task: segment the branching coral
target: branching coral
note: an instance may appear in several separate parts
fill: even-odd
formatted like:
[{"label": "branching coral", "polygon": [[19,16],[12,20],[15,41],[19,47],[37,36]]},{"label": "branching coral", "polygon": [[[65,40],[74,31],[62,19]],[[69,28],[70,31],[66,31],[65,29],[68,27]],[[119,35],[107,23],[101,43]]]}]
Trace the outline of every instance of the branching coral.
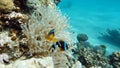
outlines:
[{"label": "branching coral", "polygon": [[107,68],[111,68],[113,67],[109,64],[109,60],[105,55],[106,49],[105,45],[96,46],[88,45],[88,43],[86,47],[86,44],[81,43],[81,41],[82,40],[83,43],[84,41],[83,40],[87,39],[87,37],[86,36],[82,34],[83,35],[78,34],[77,39],[80,40],[80,42],[77,42],[76,44],[77,48],[73,49],[72,48],[73,54],[73,56],[81,62],[83,66],[85,66],[87,68],[93,68],[100,67],[105,68],[103,67]]},{"label": "branching coral", "polygon": [[97,52],[94,52],[92,48],[86,47],[88,48],[80,48],[76,49],[73,55],[86,67],[88,68],[93,66],[97,66],[98,67],[99,66],[103,68],[104,67],[105,67],[108,68],[106,67],[112,68],[110,64],[109,63],[109,59],[104,56],[99,52],[95,53]]},{"label": "branching coral", "polygon": [[110,56],[110,62],[113,66],[115,68],[119,68],[120,66],[120,52],[115,52],[111,55]]}]

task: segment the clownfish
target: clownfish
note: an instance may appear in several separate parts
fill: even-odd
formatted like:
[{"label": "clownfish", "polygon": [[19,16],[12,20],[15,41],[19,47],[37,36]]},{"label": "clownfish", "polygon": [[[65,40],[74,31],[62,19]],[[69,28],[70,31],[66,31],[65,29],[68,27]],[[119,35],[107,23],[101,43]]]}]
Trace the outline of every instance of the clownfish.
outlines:
[{"label": "clownfish", "polygon": [[60,50],[60,51],[64,51],[68,49],[68,45],[65,41],[61,40],[60,40],[56,42],[52,45],[52,48],[56,49],[57,44],[58,46]]},{"label": "clownfish", "polygon": [[59,40],[56,38],[54,38],[55,34],[55,30],[53,29],[51,30],[50,30],[46,38],[48,40],[53,42],[53,44],[50,49],[50,51],[52,47],[54,50],[57,48],[58,45],[60,51],[64,51],[68,49],[68,45],[65,41],[61,40]]},{"label": "clownfish", "polygon": [[46,38],[48,41],[52,41],[53,43],[59,40],[55,38],[54,39],[55,34],[55,30],[53,29],[51,30],[50,31],[47,35]]}]

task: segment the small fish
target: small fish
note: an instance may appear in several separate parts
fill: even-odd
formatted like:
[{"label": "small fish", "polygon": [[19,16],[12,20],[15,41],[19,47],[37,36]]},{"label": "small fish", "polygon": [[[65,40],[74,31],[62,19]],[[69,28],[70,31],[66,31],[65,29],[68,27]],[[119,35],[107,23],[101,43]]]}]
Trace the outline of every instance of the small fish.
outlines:
[{"label": "small fish", "polygon": [[46,37],[47,40],[52,41],[54,40],[55,32],[55,30],[54,29],[50,30],[50,31]]},{"label": "small fish", "polygon": [[56,38],[54,38],[55,34],[55,30],[54,29],[50,30],[50,31],[47,36],[46,39],[53,42],[53,44],[51,48],[50,47],[50,51],[52,47],[54,50],[58,47],[56,46],[58,46],[60,50],[60,51],[64,51],[68,49],[68,45],[65,41],[61,40],[59,40]]},{"label": "small fish", "polygon": [[60,51],[64,51],[68,49],[68,45],[65,41],[61,40],[60,40],[56,42],[54,42],[56,43],[52,45],[55,50],[56,47],[54,46],[57,46],[57,44],[60,49]]}]

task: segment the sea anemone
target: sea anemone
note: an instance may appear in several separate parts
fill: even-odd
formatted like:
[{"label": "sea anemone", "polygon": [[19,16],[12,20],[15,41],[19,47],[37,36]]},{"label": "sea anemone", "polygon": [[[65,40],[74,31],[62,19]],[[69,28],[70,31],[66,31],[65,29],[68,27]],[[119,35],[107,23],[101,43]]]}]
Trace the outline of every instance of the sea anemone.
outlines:
[{"label": "sea anemone", "polygon": [[27,23],[22,26],[23,30],[22,30],[25,35],[27,39],[27,45],[30,50],[29,51],[30,53],[33,52],[31,53],[38,52],[36,53],[40,52],[40,53],[44,51],[44,52],[48,53],[49,51],[49,49],[53,43],[51,41],[47,41],[46,39],[46,35],[48,35],[49,31],[53,29],[55,29],[55,35],[54,37],[60,40],[62,40],[66,41],[69,45],[71,42],[69,30],[68,32],[67,29],[69,26],[67,22],[67,18],[66,17],[61,15],[60,11],[57,11],[57,9],[54,9],[48,6],[47,7],[45,6],[39,6],[38,9],[35,10],[32,14],[31,18],[30,18],[28,23]]}]

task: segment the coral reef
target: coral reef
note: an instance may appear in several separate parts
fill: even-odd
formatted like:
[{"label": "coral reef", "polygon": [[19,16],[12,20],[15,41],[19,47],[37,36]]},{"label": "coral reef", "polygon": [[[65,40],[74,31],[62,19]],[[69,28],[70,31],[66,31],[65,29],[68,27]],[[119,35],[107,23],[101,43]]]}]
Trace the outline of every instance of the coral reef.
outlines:
[{"label": "coral reef", "polygon": [[4,54],[0,54],[0,63],[9,63],[9,56],[8,55],[3,53]]},{"label": "coral reef", "polygon": [[110,66],[107,65],[109,65],[109,59],[108,59],[104,56],[100,54],[102,53],[98,53],[94,52],[91,48],[79,48],[78,52],[76,52],[72,55],[76,55],[75,56],[84,66],[88,68],[88,67],[97,66],[103,67],[106,66],[107,68],[107,66],[110,67]]},{"label": "coral reef", "polygon": [[12,10],[14,7],[13,0],[1,0],[0,3],[0,12],[6,12],[4,13],[8,12],[12,11]]},{"label": "coral reef", "polygon": [[[74,45],[78,46],[74,49],[72,49],[73,54],[72,54],[77,60],[81,62],[83,68],[119,68],[120,66],[120,52],[112,52],[114,53],[110,55],[106,55],[106,47],[107,49],[106,45],[99,45],[95,46],[88,44],[84,44],[87,40],[86,41],[78,42]],[[119,33],[119,32],[115,30],[116,31],[112,31],[113,32],[116,32],[112,34],[112,33],[110,33],[111,31],[109,33],[111,34],[111,35],[115,34],[113,35],[117,35],[118,37]],[[79,36],[80,34],[77,35],[77,40],[79,41],[81,39],[78,39],[78,37],[81,38],[86,37],[81,35],[81,37]]]},{"label": "coral reef", "polygon": [[[112,59],[110,59],[105,56],[106,50],[106,46],[104,45],[97,46],[93,47],[87,40],[88,40],[88,36],[85,34],[78,34],[77,37],[78,42],[74,44],[73,45],[72,39],[70,35],[71,34],[68,30],[70,26],[67,22],[68,20],[66,16],[62,15],[62,13],[58,10],[56,6],[61,0],[1,0],[0,3],[0,68],[83,68],[94,68],[98,67],[105,68],[112,68],[111,64],[115,67],[119,67],[119,53],[115,53],[109,57]],[[120,38],[114,37],[118,40]],[[112,31],[107,31],[112,35],[110,32]],[[114,63],[109,63],[111,62],[116,62]],[[77,48],[74,47],[77,46]],[[118,32],[117,35],[119,34]]]},{"label": "coral reef", "polygon": [[101,36],[99,38],[104,41],[109,42],[111,44],[113,44],[119,46],[120,44],[119,39],[120,41],[120,29],[107,29],[105,33],[101,33]]},{"label": "coral reef", "polygon": [[94,46],[93,49],[94,52],[100,52],[102,54],[100,55],[105,55],[106,51],[106,46],[104,45],[100,45],[98,46]]},{"label": "coral reef", "polygon": [[[71,41],[70,32],[66,30],[69,28],[69,27],[66,16],[63,16],[60,11],[56,8],[56,6],[54,2],[58,3],[58,2],[51,0],[8,0],[5,1],[1,0],[0,3],[0,44],[0,66],[4,66],[1,68],[8,67],[12,67],[19,68],[22,66],[29,68],[29,66],[30,64],[30,67],[32,62],[34,64],[32,67],[38,68],[47,67],[48,66],[47,62],[49,63],[54,62],[54,64],[49,68],[54,68],[54,66],[58,68],[62,66],[67,68],[68,67],[73,65],[71,64],[70,66],[70,63],[67,57],[66,58],[67,54],[62,54],[67,51],[59,51],[59,47],[56,45],[55,51],[53,52],[50,51],[51,46],[54,44],[53,40],[49,40],[48,41],[47,36],[52,29],[56,30],[55,31],[54,33],[55,33],[53,37],[58,40],[57,43],[60,40],[67,43],[68,44],[67,47],[70,47],[72,42]],[[39,59],[42,58],[47,57],[50,56],[54,59],[49,61],[46,60],[48,59],[40,60]],[[24,64],[25,62],[28,66],[28,67],[24,66]],[[61,44],[62,47],[65,44]],[[7,5],[9,1],[9,3],[11,4]],[[35,58],[40,58],[38,59],[34,59]],[[45,62],[46,63],[42,63],[43,62],[41,61]],[[42,65],[42,67],[41,67],[41,63]],[[8,65],[5,64],[7,63]],[[6,6],[3,6],[4,5]]]},{"label": "coral reef", "polygon": [[77,35],[77,39],[78,41],[77,46],[79,49],[79,45],[83,45],[83,47],[92,47],[91,44],[86,40],[88,40],[88,36],[86,34],[80,33],[78,34]]},{"label": "coral reef", "polygon": [[52,57],[46,57],[42,58],[36,58],[28,59],[23,61],[19,60],[15,61],[13,64],[8,65],[0,64],[0,68],[54,68],[54,63],[53,65]]},{"label": "coral reef", "polygon": [[120,66],[120,52],[115,52],[111,55],[110,56],[110,62],[113,66],[115,68],[119,68]]},{"label": "coral reef", "polygon": [[[112,64],[111,66],[109,61],[110,59],[105,56],[106,48],[106,46],[105,45],[95,46],[89,45],[91,46],[86,46],[86,44],[81,44],[81,42],[79,42],[75,45],[77,45],[77,48],[76,48],[72,50],[73,52],[74,57],[79,60],[82,64],[83,67],[88,68],[97,68],[95,67],[99,68],[97,67],[104,68],[112,68]],[[82,39],[84,37],[83,35]],[[77,40],[79,41],[79,39]],[[78,39],[78,36],[77,37]]]}]

